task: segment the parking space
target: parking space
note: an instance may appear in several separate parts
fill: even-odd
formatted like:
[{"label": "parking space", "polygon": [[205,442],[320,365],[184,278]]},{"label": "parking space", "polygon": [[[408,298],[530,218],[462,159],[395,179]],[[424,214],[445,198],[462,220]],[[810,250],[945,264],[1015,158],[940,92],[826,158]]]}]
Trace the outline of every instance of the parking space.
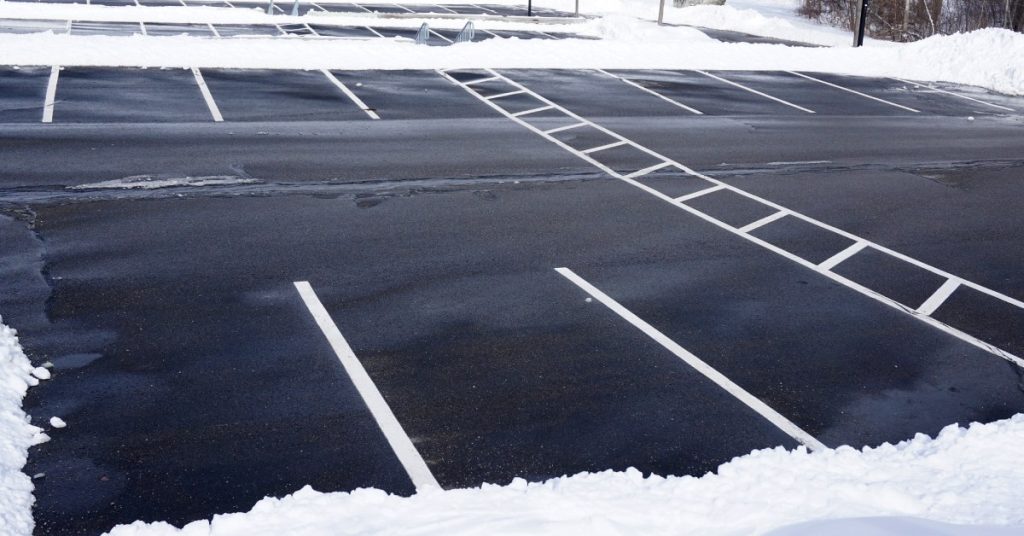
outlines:
[{"label": "parking space", "polygon": [[0,102],[0,123],[31,123],[38,122],[42,119],[46,89],[51,69],[39,67],[0,67],[0,94],[3,98]]},{"label": "parking space", "polygon": [[57,123],[110,122],[205,122],[211,119],[191,71],[182,69],[134,69],[130,70],[106,68],[66,67],[60,71],[55,98],[53,121]]},{"label": "parking space", "polygon": [[203,75],[213,97],[226,121],[327,121],[368,119],[367,115],[320,71],[242,70],[203,69]]},{"label": "parking space", "polygon": [[[842,76],[826,73],[807,73],[815,78],[898,104],[918,110],[923,113],[954,116],[1004,114],[1013,110],[1002,106],[992,104],[987,101],[973,101],[959,97],[954,94],[942,92],[926,86],[893,79]],[[991,99],[993,95],[985,95]]]},{"label": "parking space", "polygon": [[371,109],[383,119],[437,119],[441,120],[486,117],[493,117],[493,110],[446,81],[434,71],[332,71],[333,75],[343,82]]}]

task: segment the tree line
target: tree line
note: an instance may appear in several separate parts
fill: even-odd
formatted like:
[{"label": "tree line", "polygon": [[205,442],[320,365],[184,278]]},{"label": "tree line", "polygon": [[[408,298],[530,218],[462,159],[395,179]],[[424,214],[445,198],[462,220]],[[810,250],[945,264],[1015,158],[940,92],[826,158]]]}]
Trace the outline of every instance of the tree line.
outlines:
[{"label": "tree line", "polygon": [[[1024,31],[1024,0],[870,0],[865,32],[871,37],[896,41],[913,41],[937,34],[948,34],[992,27],[1009,29],[1020,32]],[[860,0],[804,0],[799,13],[809,18],[829,24],[854,28],[860,6]]]}]

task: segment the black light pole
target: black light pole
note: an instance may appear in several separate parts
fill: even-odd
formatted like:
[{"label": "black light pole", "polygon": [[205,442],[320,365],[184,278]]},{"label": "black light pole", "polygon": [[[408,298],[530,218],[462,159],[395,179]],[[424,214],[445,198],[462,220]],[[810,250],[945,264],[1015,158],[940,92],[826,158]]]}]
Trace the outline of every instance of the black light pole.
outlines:
[{"label": "black light pole", "polygon": [[532,17],[532,0],[528,0],[528,17]]},{"label": "black light pole", "polygon": [[857,22],[857,27],[854,39],[854,47],[859,47],[863,45],[863,41],[868,8],[869,4],[869,0],[861,0],[861,5]]}]

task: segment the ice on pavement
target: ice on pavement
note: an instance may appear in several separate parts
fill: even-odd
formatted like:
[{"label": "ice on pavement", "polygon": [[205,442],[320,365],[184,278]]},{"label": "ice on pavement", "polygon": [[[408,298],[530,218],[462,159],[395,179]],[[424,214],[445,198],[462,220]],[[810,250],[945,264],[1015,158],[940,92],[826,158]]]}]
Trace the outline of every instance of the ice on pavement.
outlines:
[{"label": "ice on pavement", "polygon": [[155,189],[177,187],[221,186],[258,183],[260,180],[233,176],[211,176],[166,178],[147,175],[140,175],[105,181],[69,186],[69,190],[124,189]]}]

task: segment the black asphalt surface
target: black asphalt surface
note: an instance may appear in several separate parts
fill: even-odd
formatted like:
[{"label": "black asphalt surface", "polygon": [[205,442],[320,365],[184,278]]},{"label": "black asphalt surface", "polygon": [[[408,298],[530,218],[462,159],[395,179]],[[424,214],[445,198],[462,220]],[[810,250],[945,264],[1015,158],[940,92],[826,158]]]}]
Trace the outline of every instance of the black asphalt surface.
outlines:
[{"label": "black asphalt surface", "polygon": [[[94,534],[137,519],[182,524],[218,513],[249,509],[262,496],[283,496],[307,484],[325,492],[372,486],[401,494],[413,493],[412,484],[292,284],[308,280],[439,482],[448,488],[631,467],[660,474],[702,474],[751,449],[797,445],[794,440],[554,271],[568,267],[829,447],[875,445],[938,431],[947,424],[997,420],[1024,411],[1021,368],[599,172],[585,161],[516,124],[432,71],[335,71],[331,73],[381,118],[375,121],[321,72],[201,70],[225,122],[215,124],[190,70],[63,69],[58,79],[52,124],[39,124],[50,68],[0,69],[0,151],[0,314],[18,333],[34,364],[53,363],[54,378],[30,391],[24,407],[39,424],[58,414],[69,423],[31,451],[26,473],[46,475],[35,480],[38,534]],[[718,179],[1018,299],[1023,299],[1024,136],[1022,115],[890,80],[806,74],[918,110],[913,113],[788,73],[710,73],[815,111],[805,113],[693,71],[618,71],[614,73],[705,112],[699,116],[597,71],[508,71],[501,73],[596,123]],[[1024,352],[1022,310],[961,288],[934,316],[1019,355]],[[899,301],[919,304],[943,282],[933,274],[866,250],[834,271]],[[791,217],[756,229],[755,236],[818,263],[849,246],[849,240]],[[772,213],[734,192],[715,192],[686,203],[734,226],[744,225]],[[128,178],[132,181],[214,176],[237,184],[138,190],[101,188],[101,182]],[[707,187],[680,172],[656,172],[639,180],[674,197]],[[609,142],[608,135],[587,126],[555,134],[579,151]],[[650,164],[649,157],[612,149],[592,156],[624,173]],[[944,86],[1018,111],[1021,99]],[[536,106],[534,96],[498,99],[513,112]],[[545,130],[565,123],[548,113],[522,117]],[[502,92],[499,83],[473,86],[489,96]]]}]

